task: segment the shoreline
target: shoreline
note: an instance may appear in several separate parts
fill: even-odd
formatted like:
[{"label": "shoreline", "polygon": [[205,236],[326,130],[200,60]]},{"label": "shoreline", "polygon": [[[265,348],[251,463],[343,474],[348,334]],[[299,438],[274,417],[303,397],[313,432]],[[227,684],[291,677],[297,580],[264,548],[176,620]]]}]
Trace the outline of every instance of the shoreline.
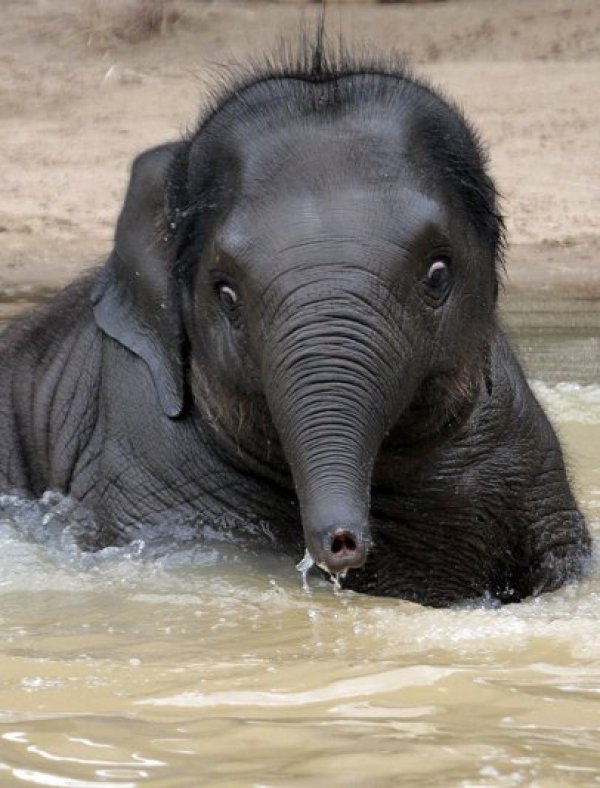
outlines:
[{"label": "shoreline", "polygon": [[[108,255],[132,160],[143,149],[177,138],[193,127],[209,92],[230,64],[277,49],[277,41],[316,22],[319,10],[309,5],[226,2],[206,4],[188,0],[176,0],[177,18],[168,32],[142,41],[127,42],[92,27],[79,0],[7,4],[0,33],[0,167],[4,185],[0,201],[0,297],[62,287],[85,270],[101,264]],[[344,3],[328,7],[328,26],[334,38],[339,30],[348,45],[370,42],[372,52],[405,52],[415,72],[461,108],[482,139],[489,156],[489,169],[500,193],[508,240],[503,292],[552,292],[600,298],[600,105],[596,78],[600,68],[600,5],[594,0],[497,0],[494,4],[477,0],[448,0],[413,4]]]}]

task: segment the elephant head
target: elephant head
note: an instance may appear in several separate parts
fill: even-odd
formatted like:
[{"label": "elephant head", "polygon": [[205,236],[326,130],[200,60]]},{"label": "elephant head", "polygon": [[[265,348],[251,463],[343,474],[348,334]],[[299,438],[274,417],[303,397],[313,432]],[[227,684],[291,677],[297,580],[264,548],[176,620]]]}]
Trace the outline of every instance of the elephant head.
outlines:
[{"label": "elephant head", "polygon": [[489,338],[493,329],[502,228],[495,193],[477,140],[457,110],[398,68],[318,67],[257,74],[226,91],[194,133],[182,141],[146,152],[137,160],[116,235],[115,248],[94,295],[96,320],[101,329],[143,359],[151,370],[164,418],[206,418],[235,445],[248,450],[265,469],[278,467],[293,483],[299,504],[306,546],[317,563],[335,574],[364,564],[370,545],[370,493],[390,451],[399,464],[460,426],[485,388]]}]

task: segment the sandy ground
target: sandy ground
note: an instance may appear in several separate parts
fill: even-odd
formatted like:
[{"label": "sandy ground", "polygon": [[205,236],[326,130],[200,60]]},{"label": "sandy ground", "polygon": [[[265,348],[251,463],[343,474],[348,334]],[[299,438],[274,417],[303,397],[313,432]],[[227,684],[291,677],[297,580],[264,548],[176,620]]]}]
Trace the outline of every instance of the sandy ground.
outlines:
[{"label": "sandy ground", "polygon": [[[2,0],[0,15],[0,293],[62,284],[107,254],[127,180],[130,161],[139,150],[176,137],[193,123],[217,68],[273,47],[280,36],[299,31],[303,18],[314,19],[315,6],[248,4],[172,0],[179,16],[172,29],[152,39],[132,44],[118,39],[90,13],[93,3],[74,0]],[[408,54],[417,69],[462,106],[489,147],[492,171],[502,192],[509,237],[508,290],[524,288],[565,289],[600,297],[600,7],[599,0],[453,0],[409,5],[330,5],[327,26],[334,33],[341,29],[349,43],[369,41],[382,51],[395,48]]]}]

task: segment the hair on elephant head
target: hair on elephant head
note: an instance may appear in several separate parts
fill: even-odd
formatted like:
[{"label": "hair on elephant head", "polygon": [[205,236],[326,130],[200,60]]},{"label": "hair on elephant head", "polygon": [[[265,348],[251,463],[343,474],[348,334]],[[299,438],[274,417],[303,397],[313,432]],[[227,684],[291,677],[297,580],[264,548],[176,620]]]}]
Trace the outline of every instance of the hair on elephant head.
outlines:
[{"label": "hair on elephant head", "polygon": [[503,233],[495,192],[480,144],[458,110],[409,73],[402,64],[327,52],[321,38],[297,55],[228,79],[195,131],[181,141],[146,152],[134,163],[129,190],[117,227],[114,251],[94,294],[96,322],[104,332],[147,362],[164,415],[181,419],[191,410],[209,414],[217,428],[270,465],[280,464],[293,481],[300,508],[306,545],[318,563],[334,573],[364,565],[370,545],[370,496],[375,474],[385,478],[385,452],[408,457],[437,445],[462,426],[482,392],[490,394],[489,345],[493,331]]}]

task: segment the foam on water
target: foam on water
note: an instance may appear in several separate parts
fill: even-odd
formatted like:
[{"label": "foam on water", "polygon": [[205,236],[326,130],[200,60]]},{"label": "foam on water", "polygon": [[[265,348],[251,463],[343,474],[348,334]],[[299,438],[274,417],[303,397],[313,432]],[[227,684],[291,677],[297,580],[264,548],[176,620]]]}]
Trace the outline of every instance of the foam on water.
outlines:
[{"label": "foam on water", "polygon": [[[537,396],[551,417],[560,422],[573,422],[592,425],[600,425],[600,385],[590,384],[586,385],[570,382],[563,382],[551,385],[541,381],[534,381],[532,385]],[[600,358],[598,364],[598,376],[600,380]]]}]

